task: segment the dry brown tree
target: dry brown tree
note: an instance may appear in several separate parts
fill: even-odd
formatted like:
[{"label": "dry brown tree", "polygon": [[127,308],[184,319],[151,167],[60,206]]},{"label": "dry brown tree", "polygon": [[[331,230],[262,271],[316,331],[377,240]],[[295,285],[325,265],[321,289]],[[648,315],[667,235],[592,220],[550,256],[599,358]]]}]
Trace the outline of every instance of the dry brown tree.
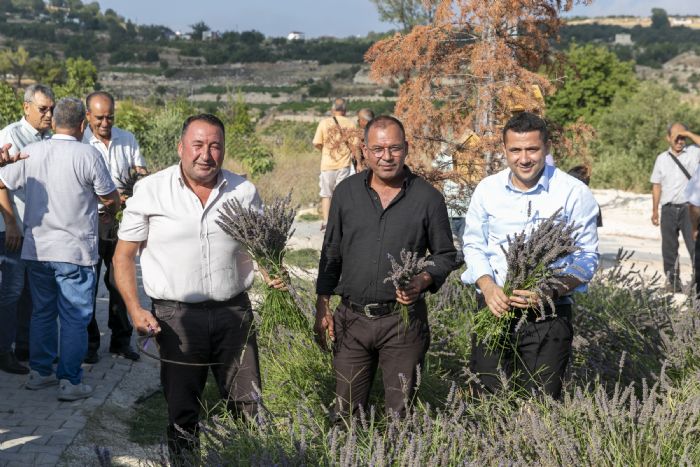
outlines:
[{"label": "dry brown tree", "polygon": [[[395,113],[404,122],[412,149],[410,165],[435,183],[449,178],[461,186],[472,186],[485,175],[499,170],[503,165],[500,150],[500,132],[505,121],[515,112],[525,110],[543,114],[545,93],[553,92],[554,86],[541,71],[550,60],[552,41],[557,39],[561,22],[560,14],[571,9],[576,0],[427,0],[426,4],[435,7],[434,21],[426,25],[416,25],[408,33],[398,33],[373,45],[364,57],[371,66],[371,75],[375,80],[386,82],[392,80],[400,84]],[[579,0],[585,4],[591,0]]]}]

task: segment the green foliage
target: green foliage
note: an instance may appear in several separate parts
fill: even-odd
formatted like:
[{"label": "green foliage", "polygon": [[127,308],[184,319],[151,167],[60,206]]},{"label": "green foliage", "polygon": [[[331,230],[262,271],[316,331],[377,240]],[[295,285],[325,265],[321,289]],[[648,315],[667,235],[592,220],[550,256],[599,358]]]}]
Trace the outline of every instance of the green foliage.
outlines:
[{"label": "green foliage", "polygon": [[679,94],[667,87],[649,82],[643,82],[636,93],[629,95],[620,95],[615,98],[611,106],[598,117],[596,126],[597,136],[592,143],[592,153],[594,157],[592,183],[593,187],[605,187],[645,192],[650,189],[649,178],[656,156],[669,147],[665,138],[667,125],[675,121],[685,122],[691,129],[700,128],[700,113],[689,105],[681,102]]},{"label": "green foliage", "polygon": [[274,168],[274,161],[272,152],[262,143],[255,132],[255,126],[250,117],[248,108],[240,95],[229,108],[224,111],[226,126],[226,153],[243,164],[253,177],[269,172]]},{"label": "green foliage", "polygon": [[115,123],[118,127],[131,132],[136,136],[137,140],[141,142],[143,137],[148,129],[150,120],[146,110],[140,107],[132,101],[128,100],[118,102],[118,104],[115,117],[116,117]]},{"label": "green foliage", "polygon": [[98,74],[95,66],[92,61],[81,58],[68,58],[65,63],[65,68],[66,78],[65,83],[54,87],[54,92],[57,98],[72,96],[81,98],[90,92],[94,90],[97,83]]},{"label": "green foliage", "polygon": [[563,68],[565,79],[563,86],[552,96],[547,100],[547,117],[561,125],[574,122],[582,117],[589,122],[593,121],[595,115],[609,106],[618,93],[625,94],[634,89],[637,84],[634,75],[634,70],[632,62],[622,62],[611,52],[600,46],[571,44],[566,56],[566,62]]},{"label": "green foliage", "polygon": [[328,97],[332,94],[333,90],[332,84],[327,80],[322,80],[309,85],[307,92],[310,97]]},{"label": "green foliage", "polygon": [[666,10],[659,8],[652,8],[651,13],[651,28],[659,30],[662,30],[670,28],[670,22]]},{"label": "green foliage", "polygon": [[148,117],[148,125],[139,140],[142,152],[148,160],[151,170],[158,170],[173,165],[179,161],[177,148],[184,120],[194,112],[191,105],[185,101],[180,100],[166,105],[152,112]]},{"label": "green foliage", "polygon": [[16,94],[13,88],[5,82],[0,82],[0,127],[3,127],[11,123],[20,119],[22,115],[22,108],[21,101]]}]

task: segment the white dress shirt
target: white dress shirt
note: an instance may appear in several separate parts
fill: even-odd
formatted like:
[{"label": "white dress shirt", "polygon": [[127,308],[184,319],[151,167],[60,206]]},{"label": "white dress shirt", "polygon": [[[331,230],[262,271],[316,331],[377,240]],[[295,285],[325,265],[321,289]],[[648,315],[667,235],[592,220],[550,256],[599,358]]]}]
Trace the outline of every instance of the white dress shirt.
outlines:
[{"label": "white dress shirt", "polygon": [[119,189],[123,188],[121,181],[127,180],[129,176],[129,170],[133,167],[146,167],[146,163],[145,158],[141,155],[139,146],[133,134],[125,130],[115,127],[112,128],[111,138],[108,147],[92,133],[91,129],[87,127],[84,133],[83,142],[91,145],[99,150],[112,176],[114,182]]},{"label": "white dress shirt", "polygon": [[[687,203],[686,190],[689,180],[673,160],[674,156],[670,154],[670,150],[667,150],[657,156],[650,179],[651,184],[661,184],[660,206],[668,203],[677,204]],[[695,172],[700,160],[700,148],[694,144],[683,148],[677,158],[691,175]]]},{"label": "white dress shirt", "polygon": [[185,182],[179,164],[142,179],[136,184],[133,196],[128,199],[118,234],[120,240],[141,242],[141,264],[144,289],[150,298],[195,303],[211,300],[223,301],[242,293],[252,285],[254,274],[253,261],[241,245],[224,232],[215,222],[219,217],[218,210],[226,200],[236,199],[245,207],[261,208],[262,204],[254,185],[243,177],[225,170],[221,171],[216,185],[204,206]]}]

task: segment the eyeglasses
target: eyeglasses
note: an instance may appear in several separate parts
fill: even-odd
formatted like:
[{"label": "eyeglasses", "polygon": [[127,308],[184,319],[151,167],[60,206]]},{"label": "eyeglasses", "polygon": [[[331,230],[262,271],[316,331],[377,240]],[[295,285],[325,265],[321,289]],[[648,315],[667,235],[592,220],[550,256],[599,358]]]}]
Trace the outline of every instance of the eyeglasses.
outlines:
[{"label": "eyeglasses", "polygon": [[392,146],[384,147],[378,146],[368,147],[369,152],[375,157],[379,158],[383,156],[387,149],[392,157],[398,157],[403,153],[404,149],[404,145],[394,145]]},{"label": "eyeglasses", "polygon": [[34,104],[40,114],[44,115],[48,113],[49,112],[53,113],[54,107],[56,106],[40,106],[36,104]]}]

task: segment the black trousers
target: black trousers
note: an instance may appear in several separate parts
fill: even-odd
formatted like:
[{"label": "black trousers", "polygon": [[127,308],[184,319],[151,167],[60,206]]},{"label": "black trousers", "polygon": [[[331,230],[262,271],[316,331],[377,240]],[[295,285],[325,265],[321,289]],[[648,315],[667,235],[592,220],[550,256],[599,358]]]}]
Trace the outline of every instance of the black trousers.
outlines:
[{"label": "black trousers", "polygon": [[661,231],[663,264],[665,275],[669,283],[674,287],[680,287],[680,270],[678,261],[679,233],[681,233],[683,238],[693,265],[694,261],[695,246],[692,237],[689,215],[687,204],[682,204],[674,205],[666,204],[661,207],[660,227]]},{"label": "black trousers", "polygon": [[[109,294],[108,326],[111,331],[110,350],[118,350],[129,346],[133,329],[129,320],[127,310],[125,304],[116,288],[110,279],[112,268],[112,260],[116,247],[117,240],[113,241],[100,239],[98,243],[99,260],[96,266],[96,275],[99,279],[102,263],[104,262],[105,267],[104,282]],[[95,302],[92,318],[88,326],[88,350],[97,351],[100,346],[100,331],[95,317],[96,305],[96,299]],[[98,287],[95,287],[95,297],[97,294]]]},{"label": "black trousers", "polygon": [[214,363],[209,366],[191,366],[161,362],[161,380],[168,409],[168,442],[171,458],[177,459],[184,453],[190,453],[196,449],[197,426],[201,405],[200,401],[210,368],[215,379],[220,395],[234,415],[240,416],[244,413],[254,416],[257,412],[257,402],[261,388],[257,343],[253,322],[253,314],[248,295],[244,293],[225,302],[207,302],[203,304],[189,304],[154,300],[152,311],[159,323],[161,330],[157,337],[161,358],[187,363]]},{"label": "black trousers", "polygon": [[405,414],[405,398],[411,400],[415,387],[417,375],[417,366],[422,364],[430,343],[430,334],[425,301],[421,300],[409,307],[409,319],[407,325],[399,312],[376,318],[372,318],[356,312],[341,303],[334,314],[335,337],[333,363],[336,376],[336,415],[343,418],[351,413],[356,414],[359,407],[366,408],[372,382],[378,366],[382,371],[386,411],[392,413]]},{"label": "black trousers", "polygon": [[483,388],[475,384],[475,390],[479,392],[486,391],[492,394],[501,388],[501,372],[509,377],[513,377],[519,388],[528,392],[541,391],[556,399],[560,398],[563,380],[572,350],[573,329],[571,322],[571,305],[557,305],[556,310],[557,317],[540,322],[529,321],[515,332],[515,322],[511,323],[510,333],[503,347],[491,352],[487,347],[477,341],[476,335],[472,335],[472,352],[470,364],[471,370],[478,375]]}]

